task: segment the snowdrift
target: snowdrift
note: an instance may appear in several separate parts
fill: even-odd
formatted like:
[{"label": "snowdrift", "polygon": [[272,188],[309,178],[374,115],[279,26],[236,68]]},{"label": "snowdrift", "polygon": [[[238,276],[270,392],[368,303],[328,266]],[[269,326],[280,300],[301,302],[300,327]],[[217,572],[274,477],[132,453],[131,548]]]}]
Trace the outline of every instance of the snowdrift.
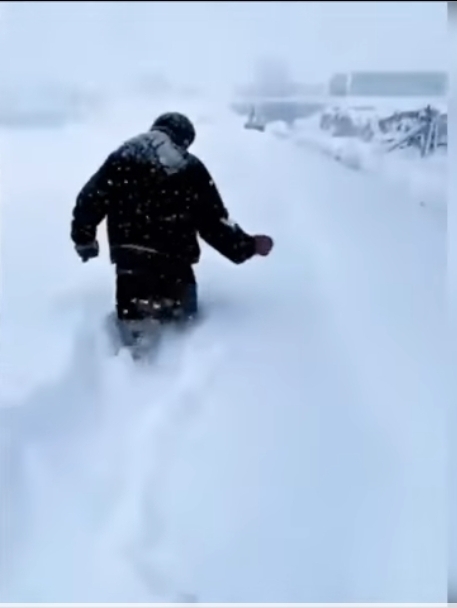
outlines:
[{"label": "snowdrift", "polygon": [[100,323],[113,306],[113,278],[102,237],[102,258],[83,266],[75,256],[69,238],[69,219],[77,190],[117,143],[147,127],[164,106],[124,99],[111,105],[95,124],[75,123],[63,130],[5,130],[2,134],[2,307],[0,443],[0,602],[142,602],[195,600],[203,602],[427,602],[446,601],[445,460],[442,405],[449,393],[444,371],[446,227],[408,206],[398,188],[360,173],[354,173],[307,148],[301,150],[266,133],[245,130],[239,117],[225,115],[223,109],[175,99],[174,109],[187,111],[199,122],[195,151],[206,161],[235,220],[248,230],[274,234],[275,255],[236,268],[205,246],[197,272],[207,320],[185,340],[171,335],[153,369],[136,368],[127,357],[107,358]]},{"label": "snowdrift", "polygon": [[3,82],[0,86],[0,128],[17,129],[40,129],[59,128],[74,123],[80,123],[87,120],[93,114],[99,112],[102,108],[104,100],[99,92],[80,86],[53,82],[36,84],[32,82],[20,85]]},{"label": "snowdrift", "polygon": [[[407,191],[419,204],[445,213],[447,206],[446,190],[447,168],[447,139],[432,153],[422,158],[419,147],[408,145],[394,149],[395,143],[409,128],[415,129],[414,113],[418,112],[416,107],[409,111],[404,108],[399,111],[387,105],[374,108],[370,106],[353,109],[329,108],[309,119],[296,121],[291,129],[282,123],[270,124],[268,129],[278,137],[289,139],[297,145],[312,148],[333,158],[354,170],[361,170],[380,175]],[[388,125],[385,133],[380,132],[379,123],[387,123],[396,113],[400,117],[395,122],[395,130]],[[331,129],[333,115],[338,114],[338,124]],[[440,112],[445,110],[439,106]]]}]

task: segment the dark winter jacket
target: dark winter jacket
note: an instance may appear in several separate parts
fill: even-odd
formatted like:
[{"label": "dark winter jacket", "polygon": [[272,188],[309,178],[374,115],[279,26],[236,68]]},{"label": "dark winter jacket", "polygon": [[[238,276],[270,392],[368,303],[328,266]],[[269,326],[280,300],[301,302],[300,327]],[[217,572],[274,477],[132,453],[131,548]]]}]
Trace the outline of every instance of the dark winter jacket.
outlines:
[{"label": "dark winter jacket", "polygon": [[106,218],[111,261],[119,267],[126,269],[154,266],[161,260],[166,264],[191,266],[199,261],[200,253],[197,234],[224,256],[236,264],[242,263],[254,255],[255,246],[254,239],[231,222],[214,182],[203,163],[193,155],[174,145],[168,135],[158,130],[153,130],[131,139],[110,155],[101,167],[82,189],[77,198],[73,213],[71,237],[76,246],[88,244],[96,239],[97,226]]}]

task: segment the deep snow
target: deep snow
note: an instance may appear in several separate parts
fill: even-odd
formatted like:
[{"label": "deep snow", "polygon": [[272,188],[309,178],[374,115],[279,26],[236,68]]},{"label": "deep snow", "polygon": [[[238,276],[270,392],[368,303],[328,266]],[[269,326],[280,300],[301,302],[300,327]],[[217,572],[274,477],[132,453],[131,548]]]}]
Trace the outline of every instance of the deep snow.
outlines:
[{"label": "deep snow", "polygon": [[114,145],[151,124],[151,104],[122,101],[100,121],[58,130],[8,131],[2,132],[2,247],[1,440],[0,601],[125,602],[184,599],[194,593],[200,601],[354,602],[359,601],[409,602],[446,601],[446,542],[445,407],[450,395],[445,337],[446,228],[443,217],[429,214],[380,177],[353,172],[310,149],[298,148],[269,134],[242,130],[240,121],[208,107],[190,111],[200,124],[195,150],[208,164],[235,219],[250,231],[272,233],[277,244],[273,255],[236,268],[205,247],[198,274],[206,321],[185,338],[170,336],[155,367],[137,369],[126,357],[108,358],[99,324],[112,305],[112,273],[104,245],[101,259],[81,266],[69,242],[69,219],[76,192]]},{"label": "deep snow", "polygon": [[290,130],[282,122],[269,125],[269,131],[278,137],[287,138],[300,147],[310,147],[335,159],[353,170],[359,170],[379,176],[395,185],[397,189],[397,195],[401,196],[403,191],[409,198],[422,206],[427,207],[431,213],[446,214],[448,193],[447,182],[448,169],[447,164],[447,150],[441,150],[425,158],[421,158],[417,150],[409,148],[394,151],[387,153],[378,140],[367,142],[355,137],[334,137],[327,131],[321,129],[315,117],[296,122]]}]

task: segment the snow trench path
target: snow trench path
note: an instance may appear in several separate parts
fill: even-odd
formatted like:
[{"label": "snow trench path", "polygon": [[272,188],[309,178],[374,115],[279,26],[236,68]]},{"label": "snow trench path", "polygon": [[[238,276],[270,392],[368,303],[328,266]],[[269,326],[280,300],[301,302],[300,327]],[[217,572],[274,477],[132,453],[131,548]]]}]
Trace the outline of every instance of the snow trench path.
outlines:
[{"label": "snow trench path", "polygon": [[[319,155],[260,134],[206,124],[197,151],[207,161],[235,219],[248,230],[273,233],[277,244],[273,256],[235,268],[205,248],[198,272],[206,319],[185,338],[170,334],[154,367],[138,368],[125,357],[108,358],[99,324],[112,305],[111,269],[103,259],[81,269],[68,250],[56,257],[51,251],[63,251],[72,201],[68,185],[59,190],[37,171],[33,202],[13,177],[24,163],[11,142],[11,160],[5,169],[7,183],[4,227],[4,406],[1,413],[2,487],[0,590],[1,601],[42,602],[260,601],[295,602],[445,602],[446,586],[445,531],[444,407],[448,392],[444,328],[445,228],[373,177],[352,172]],[[25,301],[38,301],[34,317],[25,314]],[[47,138],[46,144],[55,156],[63,143]],[[66,145],[72,146],[86,135],[68,133]],[[72,290],[57,301],[56,284]],[[39,254],[32,259],[24,253],[23,242]],[[25,388],[29,370],[37,374]],[[29,145],[44,146],[37,138]]]}]

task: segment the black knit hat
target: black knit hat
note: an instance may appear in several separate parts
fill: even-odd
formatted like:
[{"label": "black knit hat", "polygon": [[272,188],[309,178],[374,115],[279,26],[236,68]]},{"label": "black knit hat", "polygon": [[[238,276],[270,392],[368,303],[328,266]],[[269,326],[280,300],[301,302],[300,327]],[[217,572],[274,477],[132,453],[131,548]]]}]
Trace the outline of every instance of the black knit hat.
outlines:
[{"label": "black knit hat", "polygon": [[155,120],[151,128],[161,130],[167,133],[173,142],[177,145],[186,149],[194,142],[196,135],[194,126],[187,116],[176,112],[169,112],[161,115]]}]

